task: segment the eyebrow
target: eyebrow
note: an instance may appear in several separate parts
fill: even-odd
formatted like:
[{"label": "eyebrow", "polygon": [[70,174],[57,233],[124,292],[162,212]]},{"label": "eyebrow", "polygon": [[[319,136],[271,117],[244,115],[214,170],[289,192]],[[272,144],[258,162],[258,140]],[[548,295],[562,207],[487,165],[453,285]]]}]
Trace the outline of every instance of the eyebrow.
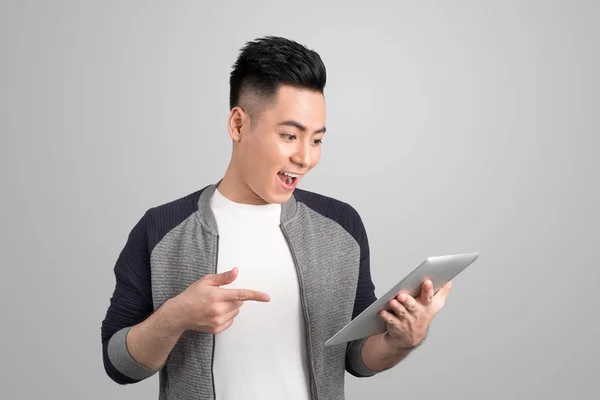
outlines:
[{"label": "eyebrow", "polygon": [[[289,126],[294,127],[306,133],[307,129],[304,125],[303,125],[296,121],[292,120],[287,120],[281,122],[276,125],[281,126]],[[326,132],[326,127],[324,127],[314,132],[313,134],[324,133]]]}]

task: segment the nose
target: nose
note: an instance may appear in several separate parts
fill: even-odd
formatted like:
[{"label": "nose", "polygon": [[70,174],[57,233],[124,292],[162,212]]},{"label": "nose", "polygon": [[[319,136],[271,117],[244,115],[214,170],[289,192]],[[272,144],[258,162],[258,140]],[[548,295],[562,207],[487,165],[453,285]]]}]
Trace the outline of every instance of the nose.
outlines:
[{"label": "nose", "polygon": [[308,144],[301,143],[298,140],[298,144],[291,158],[291,161],[296,164],[303,168],[310,168],[312,160],[311,156],[311,152]]}]

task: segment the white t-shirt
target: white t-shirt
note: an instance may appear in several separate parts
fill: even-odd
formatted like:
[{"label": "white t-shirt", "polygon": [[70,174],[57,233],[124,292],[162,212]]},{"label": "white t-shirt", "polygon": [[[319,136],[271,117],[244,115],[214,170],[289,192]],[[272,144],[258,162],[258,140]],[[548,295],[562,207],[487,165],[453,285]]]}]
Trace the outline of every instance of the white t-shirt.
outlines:
[{"label": "white t-shirt", "polygon": [[271,301],[267,303],[248,301],[244,303],[232,326],[215,336],[215,349],[213,369],[215,384],[216,400],[273,399],[306,400],[310,398],[310,387],[304,317],[301,306],[298,276],[287,242],[280,228],[281,204],[251,205],[235,203],[224,197],[217,188],[211,200],[211,205],[219,230],[219,245],[217,273],[222,273],[238,266],[239,273],[236,280],[223,288],[244,288],[262,291],[271,295]]}]

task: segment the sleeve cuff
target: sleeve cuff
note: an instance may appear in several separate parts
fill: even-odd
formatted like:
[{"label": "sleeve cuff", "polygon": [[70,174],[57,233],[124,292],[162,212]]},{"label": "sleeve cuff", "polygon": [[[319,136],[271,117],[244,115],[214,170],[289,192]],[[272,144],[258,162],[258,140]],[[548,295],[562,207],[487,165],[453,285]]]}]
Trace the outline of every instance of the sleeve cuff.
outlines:
[{"label": "sleeve cuff", "polygon": [[373,371],[366,367],[362,360],[361,354],[362,348],[368,337],[364,338],[358,339],[351,342],[347,349],[347,357],[350,367],[359,375],[363,377],[370,377],[375,375],[379,372]]},{"label": "sleeve cuff", "polygon": [[145,367],[137,362],[130,354],[127,348],[126,339],[128,333],[131,327],[126,327],[116,332],[111,338],[109,342],[107,351],[109,360],[117,370],[131,379],[142,380],[147,378],[153,375],[161,369],[152,369]]}]

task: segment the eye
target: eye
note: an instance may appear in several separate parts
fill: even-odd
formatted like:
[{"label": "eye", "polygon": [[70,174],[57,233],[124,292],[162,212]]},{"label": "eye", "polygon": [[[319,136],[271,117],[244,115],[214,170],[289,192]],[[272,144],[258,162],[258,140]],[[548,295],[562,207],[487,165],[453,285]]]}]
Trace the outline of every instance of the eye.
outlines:
[{"label": "eye", "polygon": [[323,143],[323,140],[321,139],[316,139],[315,138],[314,143],[319,145]]},{"label": "eye", "polygon": [[286,139],[290,140],[294,140],[296,137],[295,135],[291,134],[283,134],[279,135]]}]

